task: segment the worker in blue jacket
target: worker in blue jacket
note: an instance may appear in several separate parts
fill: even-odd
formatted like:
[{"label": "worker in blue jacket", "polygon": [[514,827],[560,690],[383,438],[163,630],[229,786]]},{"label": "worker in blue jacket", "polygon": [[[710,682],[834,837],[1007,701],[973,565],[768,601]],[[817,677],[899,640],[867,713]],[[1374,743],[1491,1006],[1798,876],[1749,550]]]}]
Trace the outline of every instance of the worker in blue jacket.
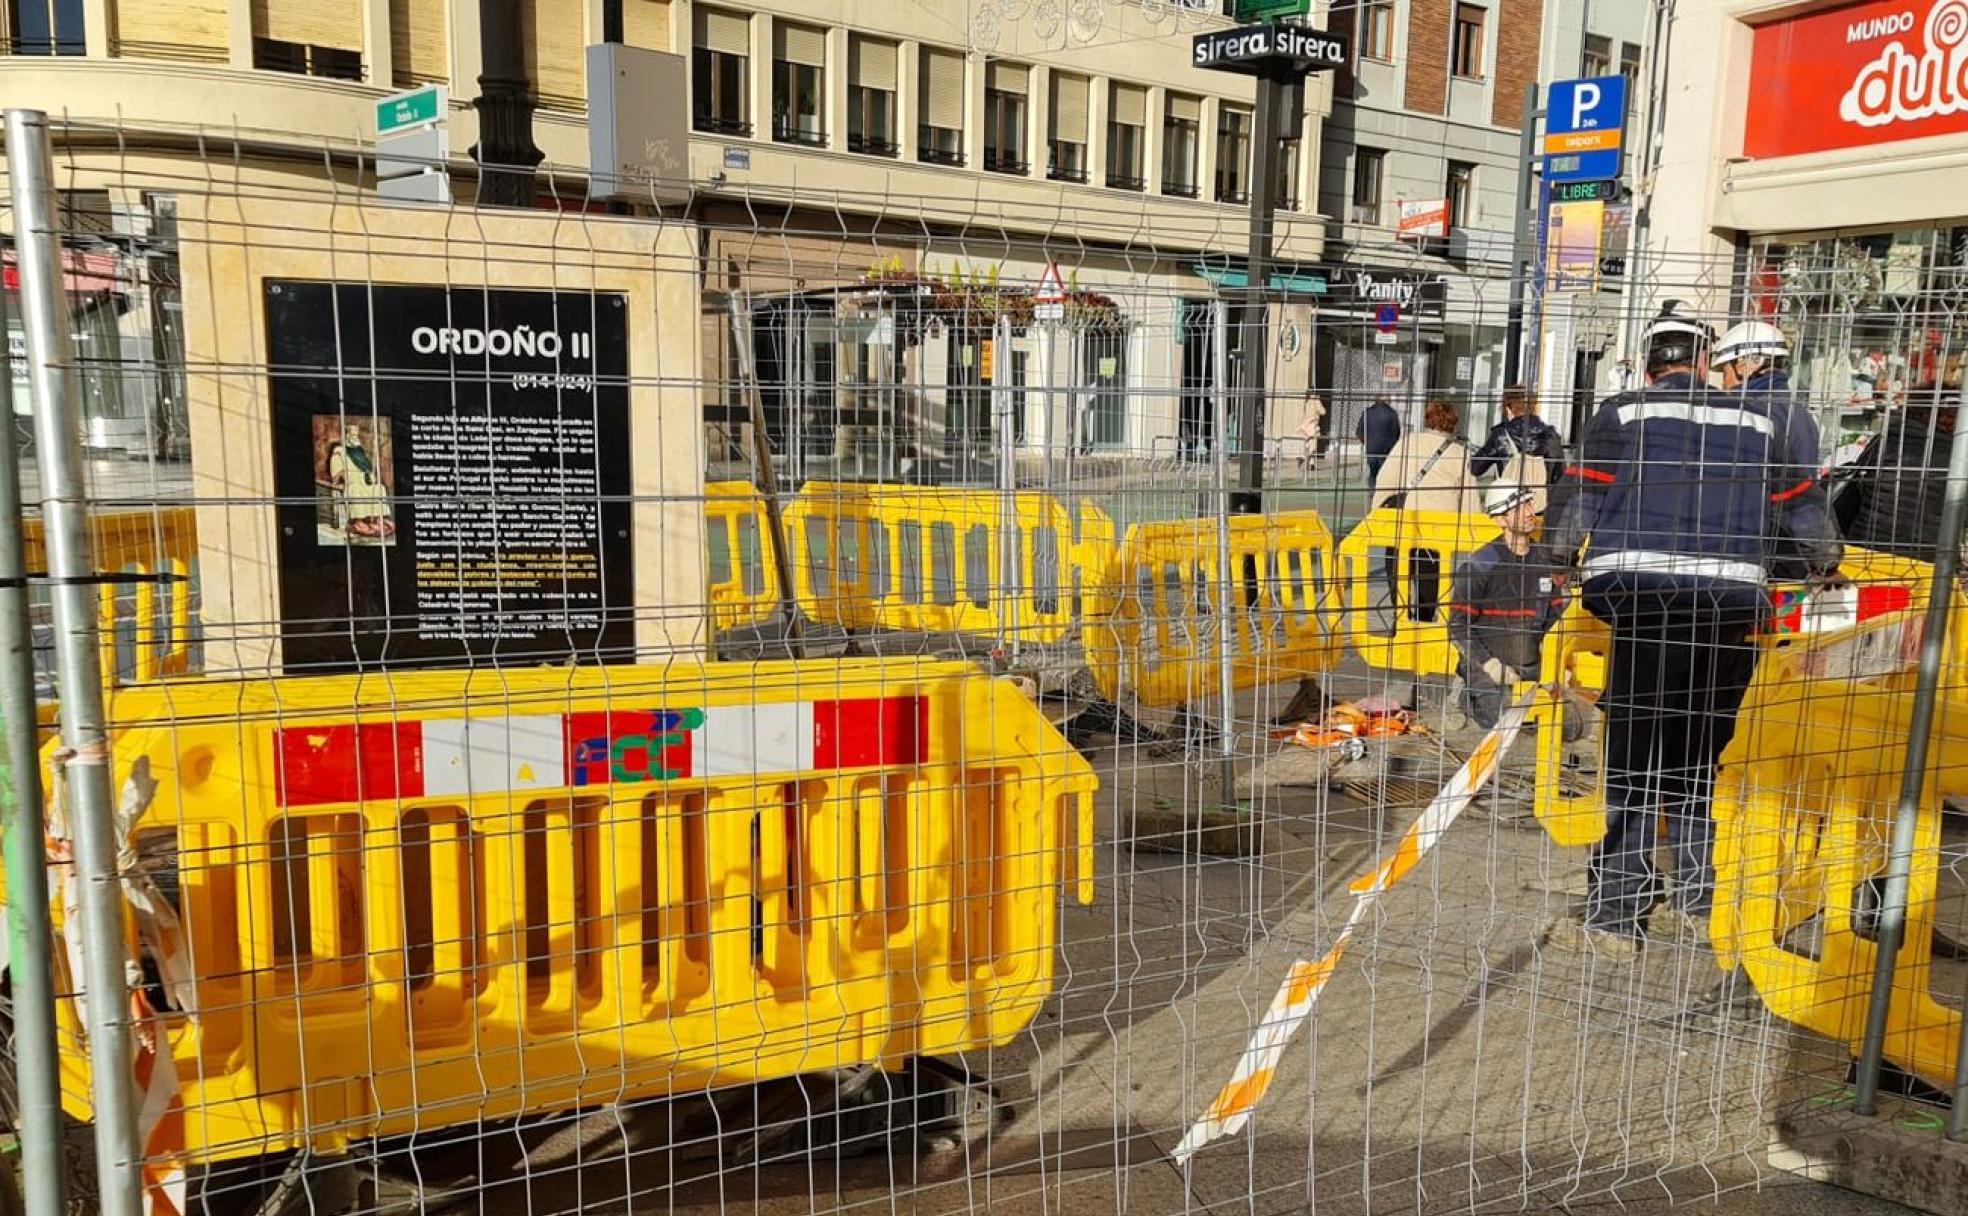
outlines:
[{"label": "worker in blue jacket", "polygon": [[[1608,831],[1591,856],[1585,922],[1561,926],[1552,940],[1614,959],[1633,958],[1640,946],[1643,917],[1665,895],[1675,935],[1706,941],[1714,886],[1710,805],[1714,773],[1754,670],[1753,634],[1765,612],[1767,570],[1785,540],[1814,580],[1834,577],[1842,548],[1817,476],[1815,437],[1798,434],[1789,409],[1768,394],[1724,394],[1706,385],[1714,331],[1670,300],[1643,333],[1647,387],[1602,402],[1553,496],[1547,540],[1556,559],[1577,564],[1584,606],[1611,627],[1613,644],[1604,709]],[[1656,824],[1663,819],[1674,856],[1672,891],[1664,890],[1652,867]]]}]

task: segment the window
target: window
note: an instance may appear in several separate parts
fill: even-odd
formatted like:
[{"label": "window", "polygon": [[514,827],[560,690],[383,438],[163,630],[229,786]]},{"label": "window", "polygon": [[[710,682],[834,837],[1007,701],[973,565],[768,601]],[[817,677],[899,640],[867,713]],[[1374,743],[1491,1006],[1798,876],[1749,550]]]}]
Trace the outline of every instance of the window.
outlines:
[{"label": "window", "polygon": [[297,43],[262,37],[254,37],[254,65],[257,69],[360,82],[363,77],[362,57],[359,51]]},{"label": "window", "polygon": [[1162,190],[1164,194],[1184,198],[1198,197],[1197,171],[1200,139],[1201,99],[1191,96],[1170,93],[1167,98],[1163,134]]},{"label": "window", "polygon": [[1025,66],[992,61],[986,65],[985,120],[985,167],[987,171],[1024,175],[1029,169],[1026,147],[1027,92],[1030,72]]},{"label": "window", "polygon": [[816,147],[825,146],[824,113],[825,32],[817,28],[774,22],[773,137],[774,141]]},{"label": "window", "polygon": [[1295,135],[1280,140],[1277,152],[1273,202],[1280,210],[1295,211],[1299,207],[1298,185],[1300,180],[1301,140]]},{"label": "window", "polygon": [[1377,149],[1360,147],[1355,150],[1352,187],[1351,223],[1377,226],[1381,224],[1382,186],[1385,153]]},{"label": "window", "polygon": [[1252,116],[1250,111],[1224,105],[1219,111],[1215,189],[1215,199],[1222,203],[1243,204],[1249,201],[1248,180],[1251,151]]},{"label": "window", "polygon": [[1641,66],[1641,47],[1636,44],[1628,42],[1621,44],[1619,72],[1627,81],[1627,103],[1629,110],[1637,104]]},{"label": "window", "polygon": [[1088,119],[1090,83],[1086,78],[1055,72],[1050,77],[1051,98],[1048,177],[1057,181],[1084,183],[1088,180]]},{"label": "window", "polygon": [[1448,164],[1444,194],[1447,212],[1446,223],[1450,229],[1469,226],[1473,215],[1472,209],[1474,198],[1473,188],[1475,165],[1451,160]]},{"label": "window", "polygon": [[7,5],[8,27],[7,52],[18,55],[53,55],[77,56],[85,54],[84,17],[84,0],[13,0]]},{"label": "window", "polygon": [[1147,90],[1139,86],[1114,84],[1111,91],[1107,184],[1111,188],[1139,191],[1145,188],[1145,144],[1147,101]]},{"label": "window", "polygon": [[1459,78],[1477,80],[1483,79],[1486,10],[1480,4],[1456,3],[1452,34],[1452,74]]},{"label": "window", "polygon": [[1360,55],[1364,58],[1391,62],[1394,57],[1394,0],[1363,0],[1359,16],[1360,26]]},{"label": "window", "polygon": [[919,84],[921,121],[918,158],[925,163],[954,166],[964,165],[963,136],[966,58],[958,52],[927,48],[923,50]]},{"label": "window", "polygon": [[897,51],[896,45],[853,35],[849,48],[849,75],[848,146],[850,151],[875,155],[895,156],[899,150],[896,119]]},{"label": "window", "polygon": [[1580,73],[1582,77],[1590,78],[1607,76],[1612,73],[1613,44],[1611,39],[1600,35],[1587,34],[1584,38]]},{"label": "window", "polygon": [[747,96],[750,41],[749,19],[738,14],[700,7],[694,10],[693,85],[693,126],[708,133],[747,136],[751,134]]}]

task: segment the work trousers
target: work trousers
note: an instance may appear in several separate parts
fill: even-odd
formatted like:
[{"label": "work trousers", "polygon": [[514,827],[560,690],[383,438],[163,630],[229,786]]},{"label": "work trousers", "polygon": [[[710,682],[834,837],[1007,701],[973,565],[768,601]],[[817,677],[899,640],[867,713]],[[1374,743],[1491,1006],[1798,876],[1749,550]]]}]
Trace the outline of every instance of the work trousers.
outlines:
[{"label": "work trousers", "polygon": [[1750,641],[1767,603],[1761,589],[1745,584],[1641,574],[1593,577],[1583,587],[1585,607],[1611,627],[1614,641],[1607,687],[1600,704],[1604,714],[1607,833],[1591,856],[1587,913],[1588,926],[1638,937],[1642,918],[1664,892],[1653,862],[1658,833],[1663,832],[1673,857],[1673,901],[1684,913],[1707,915],[1714,889],[1712,796],[1716,765],[1735,731],[1737,714],[1754,670],[1756,654]]}]

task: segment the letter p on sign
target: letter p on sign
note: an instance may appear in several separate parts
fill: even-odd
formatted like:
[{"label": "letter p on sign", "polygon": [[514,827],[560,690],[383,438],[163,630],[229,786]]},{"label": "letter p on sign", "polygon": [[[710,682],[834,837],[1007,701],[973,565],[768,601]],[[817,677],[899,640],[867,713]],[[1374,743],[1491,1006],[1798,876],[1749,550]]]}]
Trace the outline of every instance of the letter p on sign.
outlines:
[{"label": "letter p on sign", "polygon": [[1594,82],[1588,80],[1579,82],[1572,93],[1572,112],[1570,130],[1583,130],[1591,127],[1593,113],[1600,105],[1602,98],[1601,88]]}]

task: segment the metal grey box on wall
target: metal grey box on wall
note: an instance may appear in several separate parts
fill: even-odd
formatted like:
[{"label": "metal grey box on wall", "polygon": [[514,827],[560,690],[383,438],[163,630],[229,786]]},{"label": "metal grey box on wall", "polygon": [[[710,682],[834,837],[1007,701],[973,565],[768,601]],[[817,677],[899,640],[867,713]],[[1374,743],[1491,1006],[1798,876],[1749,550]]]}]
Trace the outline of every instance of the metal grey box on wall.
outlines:
[{"label": "metal grey box on wall", "polygon": [[673,202],[683,200],[688,192],[687,76],[685,60],[680,55],[610,43],[586,47],[589,127],[590,198]]}]

